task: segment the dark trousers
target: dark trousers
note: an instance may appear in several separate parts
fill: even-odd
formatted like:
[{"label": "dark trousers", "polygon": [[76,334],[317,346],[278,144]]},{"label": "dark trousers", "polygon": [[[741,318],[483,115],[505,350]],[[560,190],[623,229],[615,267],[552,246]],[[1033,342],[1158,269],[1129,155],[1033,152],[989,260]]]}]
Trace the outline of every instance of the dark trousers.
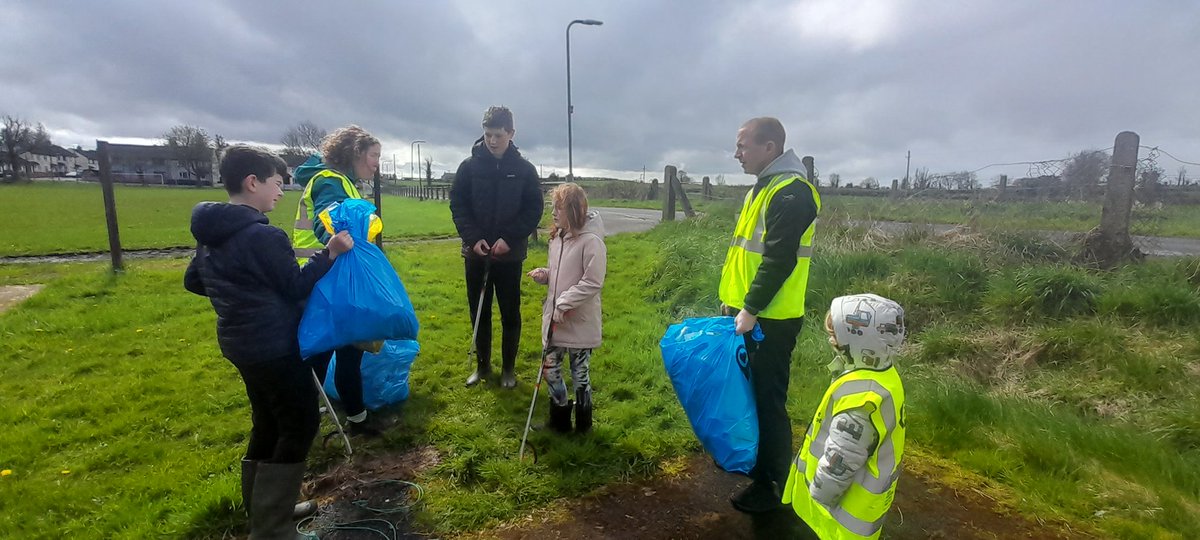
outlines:
[{"label": "dark trousers", "polygon": [[280,464],[302,463],[306,460],[311,444],[319,429],[319,415],[316,390],[309,369],[298,356],[287,356],[247,365],[236,366],[241,374],[252,409],[252,429],[245,459]]},{"label": "dark trousers", "polygon": [[513,368],[518,351],[521,328],[521,318],[520,314],[522,261],[492,261],[488,270],[488,277],[485,290],[484,275],[487,264],[484,260],[468,257],[465,261],[465,274],[472,329],[479,314],[476,313],[481,292],[485,295],[482,310],[484,318],[480,321],[476,344],[477,353],[481,363],[490,363],[491,355],[492,331],[491,318],[493,293],[498,301],[502,328],[502,342],[501,351],[505,368]]},{"label": "dark trousers", "polygon": [[[354,416],[365,411],[361,370],[363,351],[351,345],[336,349],[336,364],[334,370],[334,384],[341,402],[348,416]],[[330,362],[335,351],[327,351],[311,356],[307,362],[317,374],[320,381],[324,383]]]},{"label": "dark trousers", "polygon": [[746,338],[752,387],[756,402],[760,435],[756,465],[750,472],[750,477],[757,482],[775,481],[781,491],[785,486],[793,454],[791,424],[786,407],[787,393],[789,384],[791,357],[803,322],[802,318],[781,320],[758,319],[764,335],[763,342],[754,342],[747,333]]}]

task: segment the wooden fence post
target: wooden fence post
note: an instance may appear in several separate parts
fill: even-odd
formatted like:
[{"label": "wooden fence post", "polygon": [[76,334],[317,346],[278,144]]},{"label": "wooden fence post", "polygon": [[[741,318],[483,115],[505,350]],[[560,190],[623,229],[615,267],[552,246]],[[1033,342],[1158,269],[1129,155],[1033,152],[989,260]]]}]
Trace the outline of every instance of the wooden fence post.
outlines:
[{"label": "wooden fence post", "polygon": [[685,213],[685,216],[690,218],[696,216],[688,198],[685,190],[678,178],[677,174],[673,171],[671,178],[671,183],[679,193],[679,199]]},{"label": "wooden fence post", "polygon": [[815,175],[815,171],[814,158],[811,156],[803,156],[802,161],[806,171],[806,180],[815,184],[816,185]]},{"label": "wooden fence post", "polygon": [[662,221],[673,221],[675,216],[675,191],[673,187],[676,182],[676,168],[668,164],[664,170],[664,201]]},{"label": "wooden fence post", "polygon": [[114,192],[112,178],[110,148],[108,142],[97,140],[97,150],[99,155],[100,177],[104,203],[112,269],[115,272],[123,271],[122,248],[120,243]]}]

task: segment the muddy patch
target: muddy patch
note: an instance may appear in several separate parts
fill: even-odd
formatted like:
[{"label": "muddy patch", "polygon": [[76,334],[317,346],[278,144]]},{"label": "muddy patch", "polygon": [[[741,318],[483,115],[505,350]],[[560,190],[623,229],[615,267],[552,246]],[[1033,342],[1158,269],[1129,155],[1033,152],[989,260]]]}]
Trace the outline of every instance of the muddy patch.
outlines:
[{"label": "muddy patch", "polygon": [[41,290],[45,286],[40,284],[32,285],[14,285],[0,286],[0,313],[2,313],[31,297]]},{"label": "muddy patch", "polygon": [[417,532],[412,526],[412,515],[421,506],[422,490],[413,482],[418,473],[437,464],[439,459],[435,449],[423,447],[400,454],[387,454],[356,458],[354,462],[341,464],[307,482],[304,491],[305,496],[318,502],[320,512],[300,523],[300,530],[315,532],[323,539],[344,540],[359,538],[424,539],[429,536]]},{"label": "muddy patch", "polygon": [[[608,486],[585,498],[565,501],[496,529],[464,536],[468,538],[513,540],[530,539],[639,539],[656,540],[679,539],[816,539],[790,509],[766,515],[752,516],[735,511],[728,502],[728,496],[749,483],[748,479],[718,470],[707,457],[697,456],[691,459],[683,474],[646,483]],[[902,475],[894,507],[886,519],[882,539],[1050,539],[1073,540],[1095,537],[1050,522],[1042,522],[1015,514],[981,489],[962,486],[951,488],[940,485],[930,475],[930,471],[915,470]]]}]

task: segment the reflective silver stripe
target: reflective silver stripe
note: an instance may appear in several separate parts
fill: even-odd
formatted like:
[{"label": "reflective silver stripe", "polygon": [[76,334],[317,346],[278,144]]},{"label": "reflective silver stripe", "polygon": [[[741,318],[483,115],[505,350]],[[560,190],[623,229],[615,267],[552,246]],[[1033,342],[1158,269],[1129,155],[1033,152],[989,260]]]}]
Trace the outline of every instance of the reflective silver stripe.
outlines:
[{"label": "reflective silver stripe", "polygon": [[[759,241],[747,239],[735,236],[731,242],[731,246],[740,247],[748,251],[762,255],[764,252],[764,244]],[[813,250],[812,246],[807,246],[801,245],[797,251],[797,258],[811,258]]]},{"label": "reflective silver stripe", "polygon": [[895,457],[894,443],[892,438],[896,425],[896,409],[890,392],[884,386],[873,380],[865,379],[846,382],[839,386],[829,398],[820,430],[807,450],[812,456],[819,460],[829,436],[829,421],[833,415],[833,407],[838,400],[849,395],[870,392],[879,395],[882,399],[880,410],[887,432],[882,439],[876,458],[879,467],[880,477],[875,477],[870,474],[869,468],[865,467],[861,469],[859,483],[869,492],[878,495],[888,491],[898,476],[898,469]]},{"label": "reflective silver stripe", "polygon": [[323,249],[324,248],[294,248],[294,253],[296,258],[307,258],[311,257]]},{"label": "reflective silver stripe", "polygon": [[740,247],[748,251],[762,255],[764,250],[763,244],[759,241],[738,237],[734,237],[731,243],[732,246]]},{"label": "reflective silver stripe", "polygon": [[841,526],[858,535],[865,537],[869,537],[875,534],[882,526],[884,517],[880,517],[877,521],[869,522],[858,518],[850,514],[840,506],[836,506],[828,509],[831,515]]}]

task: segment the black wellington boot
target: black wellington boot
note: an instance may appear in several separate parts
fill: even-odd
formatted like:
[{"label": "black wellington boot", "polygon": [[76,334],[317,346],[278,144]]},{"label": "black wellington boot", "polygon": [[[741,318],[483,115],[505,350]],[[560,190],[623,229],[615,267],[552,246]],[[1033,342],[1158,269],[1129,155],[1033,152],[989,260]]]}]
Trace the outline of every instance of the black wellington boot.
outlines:
[{"label": "black wellington boot", "polygon": [[548,428],[560,433],[567,433],[571,431],[571,417],[572,403],[569,399],[567,404],[559,406],[550,401],[550,407],[549,418],[546,424]]},{"label": "black wellington boot", "polygon": [[484,382],[491,377],[491,371],[490,360],[477,360],[477,369],[466,381],[466,386],[469,387],[473,386],[481,382]]},{"label": "black wellington boot", "polygon": [[268,539],[287,539],[304,538],[296,532],[293,520],[295,502],[299,494],[305,467],[304,463],[285,464],[267,463],[260,463],[256,466],[250,510],[251,540]]},{"label": "black wellington boot", "polygon": [[575,411],[575,431],[580,434],[585,434],[591,431],[593,419],[593,406],[590,387],[579,388],[576,392]]},{"label": "black wellington boot", "polygon": [[[253,495],[253,489],[257,467],[260,461],[244,459],[241,462],[242,475],[241,473],[241,488],[244,508],[248,516],[251,510]],[[305,500],[295,504],[293,508],[293,519],[301,519],[315,513],[318,509],[318,503],[314,500]]]}]

